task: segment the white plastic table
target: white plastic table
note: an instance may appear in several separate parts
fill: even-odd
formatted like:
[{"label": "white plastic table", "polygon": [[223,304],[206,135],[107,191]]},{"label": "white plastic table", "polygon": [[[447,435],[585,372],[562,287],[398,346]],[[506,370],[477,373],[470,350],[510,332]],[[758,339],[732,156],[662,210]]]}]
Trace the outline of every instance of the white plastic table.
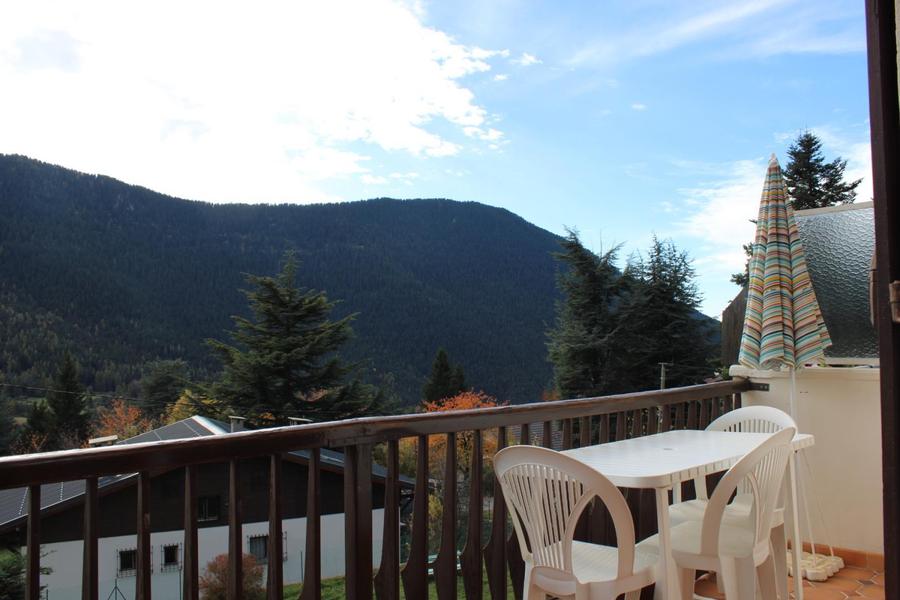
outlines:
[{"label": "white plastic table", "polygon": [[[729,469],[741,458],[767,438],[770,434],[693,430],[676,430],[667,432],[565,451],[564,453],[589,465],[602,473],[618,487],[655,489],[656,497],[660,555],[655,597],[659,599],[678,599],[680,595],[675,566],[671,554],[668,507],[668,491],[682,482]],[[790,504],[785,508],[791,512],[793,525],[792,546],[798,548],[799,533],[798,528],[795,471],[795,460],[791,460],[789,470]],[[794,451],[814,445],[814,437],[808,434],[797,434],[791,444]],[[794,574],[799,573],[799,552],[794,552]],[[802,599],[802,586],[798,586],[798,599]]]}]

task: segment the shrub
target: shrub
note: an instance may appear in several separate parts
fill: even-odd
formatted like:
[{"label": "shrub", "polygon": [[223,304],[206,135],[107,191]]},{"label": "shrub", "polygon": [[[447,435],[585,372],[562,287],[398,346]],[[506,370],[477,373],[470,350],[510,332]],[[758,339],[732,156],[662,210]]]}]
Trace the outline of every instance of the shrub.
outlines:
[{"label": "shrub", "polygon": [[[226,600],[226,591],[228,579],[228,554],[220,554],[208,563],[199,581],[199,587],[202,597],[206,600]],[[263,582],[263,567],[257,563],[254,557],[249,554],[244,554],[242,558],[243,572],[243,592],[242,597],[246,600],[265,600],[265,588]]]}]

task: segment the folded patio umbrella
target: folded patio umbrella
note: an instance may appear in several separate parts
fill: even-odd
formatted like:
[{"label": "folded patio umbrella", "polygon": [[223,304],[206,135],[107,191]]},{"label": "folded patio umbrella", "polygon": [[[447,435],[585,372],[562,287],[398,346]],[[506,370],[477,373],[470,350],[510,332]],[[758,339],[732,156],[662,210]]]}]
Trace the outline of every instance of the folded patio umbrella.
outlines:
[{"label": "folded patio umbrella", "polygon": [[[824,362],[824,352],[831,342],[809,275],[803,246],[798,233],[793,211],[788,201],[786,187],[781,169],[774,154],[770,160],[761,199],[755,240],[750,262],[748,298],[739,356],[739,363],[750,368],[776,370],[784,368],[797,369],[814,362]],[[796,419],[795,408],[792,403],[792,416]]]},{"label": "folded patio umbrella", "polygon": [[[749,288],[738,363],[750,368],[766,370],[790,369],[791,374],[790,415],[797,421],[795,371],[810,363],[825,363],[825,349],[832,344],[811,281],[793,210],[787,198],[787,190],[780,166],[774,154],[770,158],[761,198],[756,233],[749,268]],[[835,556],[827,557],[816,554],[814,544],[812,554],[802,553],[802,574],[812,580],[824,580],[844,565]],[[811,540],[813,536],[808,510],[804,509]]]}]

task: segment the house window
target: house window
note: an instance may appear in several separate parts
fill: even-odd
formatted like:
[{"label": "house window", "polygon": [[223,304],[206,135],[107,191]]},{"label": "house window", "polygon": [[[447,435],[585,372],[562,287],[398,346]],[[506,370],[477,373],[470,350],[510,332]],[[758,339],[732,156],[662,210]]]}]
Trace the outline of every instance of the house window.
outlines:
[{"label": "house window", "polygon": [[268,535],[258,535],[248,537],[248,552],[256,559],[258,563],[266,563],[268,558]]},{"label": "house window", "polygon": [[181,563],[181,549],[179,544],[162,545],[162,552],[161,571],[175,571],[180,569]]},{"label": "house window", "polygon": [[136,572],[136,549],[126,549],[118,551],[118,567],[117,571],[118,577],[125,577],[134,576]]},{"label": "house window", "polygon": [[220,504],[221,506],[220,496],[216,495],[217,496],[202,496],[198,498],[198,520],[199,522],[220,520]]}]

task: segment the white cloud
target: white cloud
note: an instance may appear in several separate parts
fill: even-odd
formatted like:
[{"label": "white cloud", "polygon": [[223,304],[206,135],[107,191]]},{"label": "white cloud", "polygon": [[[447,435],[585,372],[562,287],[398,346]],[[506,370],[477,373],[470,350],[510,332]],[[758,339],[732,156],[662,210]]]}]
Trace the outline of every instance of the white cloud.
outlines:
[{"label": "white cloud", "polygon": [[537,64],[542,64],[542,61],[534,55],[526,52],[523,52],[521,56],[516,59],[512,59],[510,62],[517,65],[525,67]]},{"label": "white cloud", "polygon": [[631,108],[636,111],[643,111],[647,109],[647,105],[642,103],[633,103],[632,105],[631,103]]},{"label": "white cloud", "polygon": [[499,81],[497,82],[505,81],[510,77],[506,74],[495,74],[493,78],[494,81]]},{"label": "white cloud", "polygon": [[631,15],[630,21],[641,25],[614,31],[600,31],[596,38],[582,45],[566,62],[573,66],[605,66],[673,51],[682,47],[716,40],[710,51],[718,56],[742,59],[788,53],[819,53],[830,54],[865,51],[865,33],[855,24],[847,24],[848,6],[838,0],[821,0],[815,3],[798,3],[791,0],[759,0],[751,2],[713,2],[699,1],[690,3],[670,3],[665,9],[657,3],[650,3],[647,10],[653,13]]},{"label": "white cloud", "polygon": [[406,153],[422,157],[446,157],[463,152],[463,128],[483,128],[488,137],[476,136],[477,143],[494,140],[488,114],[463,81],[472,74],[490,71],[492,61],[510,53],[462,45],[445,33],[423,25],[424,7],[418,1],[350,0],[317,3],[271,2],[263,9],[248,10],[243,5],[208,1],[185,3],[168,0],[146,5],[97,0],[75,3],[47,0],[11,5],[0,22],[0,80],[11,93],[0,95],[0,152],[21,153],[89,172],[105,173],[172,194],[211,201],[311,201],[335,199],[322,190],[322,181],[369,173],[365,163],[375,151]]}]

